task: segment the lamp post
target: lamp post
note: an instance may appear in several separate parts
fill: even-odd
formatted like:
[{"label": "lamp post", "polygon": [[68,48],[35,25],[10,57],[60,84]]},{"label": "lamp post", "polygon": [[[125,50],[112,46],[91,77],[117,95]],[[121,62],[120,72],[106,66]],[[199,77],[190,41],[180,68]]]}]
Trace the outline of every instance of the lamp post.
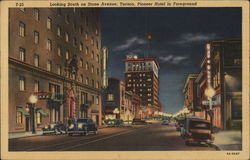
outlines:
[{"label": "lamp post", "polygon": [[30,114],[31,120],[32,126],[31,124],[32,128],[32,134],[35,134],[36,133],[35,126],[35,105],[38,100],[37,96],[33,95],[32,94],[29,98],[29,101],[27,110],[28,110]]},{"label": "lamp post", "polygon": [[215,90],[210,86],[205,90],[205,95],[206,95],[209,101],[209,111],[208,112],[210,117],[211,125],[211,130],[213,127],[213,115],[212,102],[212,98],[215,94]]},{"label": "lamp post", "polygon": [[116,119],[118,119],[118,114],[120,113],[118,108],[115,108],[113,111],[113,112],[116,116]]}]

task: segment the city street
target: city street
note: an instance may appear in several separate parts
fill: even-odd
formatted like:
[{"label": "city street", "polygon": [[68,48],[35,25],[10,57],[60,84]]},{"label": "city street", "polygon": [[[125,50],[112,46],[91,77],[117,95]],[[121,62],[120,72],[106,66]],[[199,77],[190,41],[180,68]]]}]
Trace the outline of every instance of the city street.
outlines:
[{"label": "city street", "polygon": [[180,137],[180,133],[175,130],[174,124],[166,125],[162,125],[158,123],[154,123],[146,126],[138,126],[118,128],[104,128],[99,130],[97,135],[79,136],[78,135],[72,136],[65,135],[43,136],[25,137],[27,138],[9,139],[9,150],[12,151],[156,151],[187,150],[215,150],[215,149],[205,144],[188,146],[184,145],[184,140]]}]

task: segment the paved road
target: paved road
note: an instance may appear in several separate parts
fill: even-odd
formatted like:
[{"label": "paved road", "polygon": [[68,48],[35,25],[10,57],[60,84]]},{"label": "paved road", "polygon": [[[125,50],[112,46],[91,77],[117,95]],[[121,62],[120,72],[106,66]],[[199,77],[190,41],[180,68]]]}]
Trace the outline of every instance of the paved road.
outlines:
[{"label": "paved road", "polygon": [[145,126],[140,126],[121,128],[110,128],[100,129],[98,135],[78,136],[57,135],[55,136],[43,136],[29,137],[9,140],[9,150],[12,151],[160,151],[183,150],[215,150],[214,148],[210,147],[205,144],[201,145],[186,146],[173,125],[165,126],[158,124],[152,124]]}]

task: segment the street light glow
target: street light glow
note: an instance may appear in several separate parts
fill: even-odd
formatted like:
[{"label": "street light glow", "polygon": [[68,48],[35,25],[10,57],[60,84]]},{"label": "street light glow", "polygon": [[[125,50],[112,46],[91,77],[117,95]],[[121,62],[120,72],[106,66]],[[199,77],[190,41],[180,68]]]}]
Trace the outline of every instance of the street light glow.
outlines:
[{"label": "street light glow", "polygon": [[205,95],[210,98],[214,96],[215,95],[215,91],[212,87],[208,87],[205,91]]},{"label": "street light glow", "polygon": [[37,96],[33,95],[32,94],[29,98],[29,102],[33,104],[37,102],[38,100]]}]

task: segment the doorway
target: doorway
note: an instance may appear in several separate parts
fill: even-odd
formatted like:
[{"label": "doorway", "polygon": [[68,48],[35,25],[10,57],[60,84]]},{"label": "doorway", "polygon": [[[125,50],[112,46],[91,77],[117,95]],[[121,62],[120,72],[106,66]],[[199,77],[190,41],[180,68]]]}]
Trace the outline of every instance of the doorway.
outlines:
[{"label": "doorway", "polygon": [[25,131],[28,131],[26,132],[30,131],[30,119],[31,118],[27,117],[25,119],[25,128],[26,126]]}]

